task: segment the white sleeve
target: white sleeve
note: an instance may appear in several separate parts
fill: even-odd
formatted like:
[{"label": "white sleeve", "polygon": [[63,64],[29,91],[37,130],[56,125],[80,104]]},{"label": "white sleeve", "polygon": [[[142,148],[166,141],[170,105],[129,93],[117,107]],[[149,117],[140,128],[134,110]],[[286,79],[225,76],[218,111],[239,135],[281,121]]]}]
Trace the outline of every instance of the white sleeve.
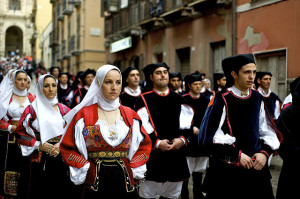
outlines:
[{"label": "white sleeve", "polygon": [[194,114],[194,110],[189,106],[184,104],[182,106],[181,104],[180,120],[180,127],[181,131],[183,129],[190,129],[191,127],[192,122]]},{"label": "white sleeve", "polygon": [[[86,146],[85,141],[83,137],[82,132],[85,126],[84,119],[82,118],[80,119],[79,119],[75,125],[74,131],[75,135],[75,144],[81,155],[83,155],[85,159],[88,159],[87,147]],[[87,163],[82,167],[78,169],[79,168],[71,167],[70,165],[70,177],[72,182],[77,185],[82,184],[85,182],[86,176],[90,166],[90,163]]]},{"label": "white sleeve", "polygon": [[20,143],[21,151],[23,156],[28,156],[32,154],[37,148],[38,150],[39,144],[40,146],[40,141],[36,141],[33,147],[22,145]]},{"label": "white sleeve", "polygon": [[142,124],[147,133],[150,134],[154,132],[153,126],[152,125],[149,119],[148,111],[147,111],[146,107],[144,107],[140,109],[137,112],[137,113],[140,117],[142,121]]},{"label": "white sleeve", "polygon": [[[38,147],[40,143],[40,141],[36,141],[33,147],[30,146],[21,145],[20,143],[21,151],[23,156],[27,156],[31,155],[34,151],[34,150],[38,149]],[[33,129],[28,125],[29,123],[29,121],[32,116],[31,114],[27,114],[27,115],[23,121],[23,123],[22,124],[26,131],[26,133],[35,138],[35,134]],[[38,130],[37,128],[36,130]]]},{"label": "white sleeve", "polygon": [[223,125],[225,121],[226,115],[226,109],[224,105],[223,110],[219,126],[213,138],[213,143],[220,144],[225,144],[232,145],[236,140],[236,138],[228,134],[224,134],[223,130],[221,128]]},{"label": "white sleeve", "polygon": [[[133,121],[132,132],[132,139],[130,149],[129,149],[127,157],[130,162],[132,158],[137,151],[141,142],[144,140],[144,136],[142,134],[140,130],[140,126],[139,121],[135,120]],[[135,168],[132,168],[133,178],[138,179],[142,179],[146,176],[144,175],[147,170],[146,168],[146,164],[143,165]]]},{"label": "white sleeve", "polygon": [[274,119],[278,119],[278,118],[280,114],[281,106],[280,108],[280,103],[277,99],[275,105],[274,118]]},{"label": "white sleeve", "polygon": [[262,102],[261,105],[260,109],[259,124],[259,129],[260,139],[262,139],[263,140],[265,144],[270,146],[272,150],[274,150],[278,149],[280,144],[276,134],[274,130],[271,126],[270,121],[266,119],[266,113],[264,107],[264,102]]}]

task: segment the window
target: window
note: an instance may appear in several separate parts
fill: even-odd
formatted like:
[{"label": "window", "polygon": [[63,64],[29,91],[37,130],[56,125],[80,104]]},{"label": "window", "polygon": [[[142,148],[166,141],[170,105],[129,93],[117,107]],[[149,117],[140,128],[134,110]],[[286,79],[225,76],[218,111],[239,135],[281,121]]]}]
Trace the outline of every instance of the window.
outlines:
[{"label": "window", "polygon": [[219,42],[211,43],[212,56],[211,57],[211,64],[212,68],[211,68],[214,73],[223,72],[221,61],[226,57],[225,45],[225,41],[221,41]]},{"label": "window", "polygon": [[15,10],[13,11],[20,10],[21,9],[21,5],[20,0],[9,0],[9,10]]},{"label": "window", "polygon": [[267,71],[272,73],[272,79],[270,88],[272,92],[276,93],[280,98],[282,100],[284,100],[288,93],[287,92],[286,77],[287,67],[286,65],[287,61],[286,54],[286,50],[277,50],[279,51],[274,50],[276,51],[267,52],[263,52],[255,54],[257,69],[257,71]]}]

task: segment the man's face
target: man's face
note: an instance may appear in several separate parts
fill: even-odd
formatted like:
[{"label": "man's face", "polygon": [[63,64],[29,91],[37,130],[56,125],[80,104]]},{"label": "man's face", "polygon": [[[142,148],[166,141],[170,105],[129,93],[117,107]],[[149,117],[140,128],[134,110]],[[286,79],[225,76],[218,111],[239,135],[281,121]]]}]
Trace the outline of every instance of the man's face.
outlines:
[{"label": "man's face", "polygon": [[59,79],[59,80],[63,85],[67,84],[68,80],[68,76],[65,74],[64,74],[60,76]]},{"label": "man's face", "polygon": [[94,75],[92,74],[88,74],[85,78],[85,82],[87,86],[90,86],[92,83],[94,79]]},{"label": "man's face", "polygon": [[202,85],[202,81],[196,81],[191,84],[188,84],[189,88],[190,88],[190,92],[195,95],[199,95],[201,91],[203,83]]},{"label": "man's face", "polygon": [[172,89],[172,90],[176,90],[180,87],[181,83],[180,79],[178,77],[175,77],[171,78],[169,82]]},{"label": "man's face", "polygon": [[137,87],[139,85],[140,79],[139,71],[137,70],[132,70],[129,74],[126,80],[127,84],[128,82],[128,87],[133,88]]},{"label": "man's face", "polygon": [[150,78],[153,82],[154,88],[166,88],[168,85],[169,79],[169,75],[168,70],[164,67],[160,67],[158,68],[154,71],[152,75],[150,75]]},{"label": "man's face", "polygon": [[270,88],[271,81],[271,77],[270,75],[266,75],[264,76],[260,79],[257,80],[261,88],[267,90]]},{"label": "man's face", "polygon": [[249,64],[242,66],[242,67],[239,71],[237,75],[236,72],[232,71],[231,74],[233,77],[235,81],[234,84],[239,90],[244,91],[248,89],[249,88],[251,88],[255,78],[256,74],[256,65],[253,63],[249,63]]},{"label": "man's face", "polygon": [[218,84],[220,88],[224,88],[226,84],[226,77],[224,77],[222,78],[218,80],[217,79],[217,84]]}]

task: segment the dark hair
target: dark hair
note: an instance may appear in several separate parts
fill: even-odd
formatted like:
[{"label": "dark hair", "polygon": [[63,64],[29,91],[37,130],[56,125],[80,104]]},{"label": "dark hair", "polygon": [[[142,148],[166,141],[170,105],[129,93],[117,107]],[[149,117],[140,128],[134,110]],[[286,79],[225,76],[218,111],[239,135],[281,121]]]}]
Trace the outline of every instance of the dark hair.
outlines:
[{"label": "dark hair", "polygon": [[27,75],[26,71],[22,70],[18,70],[16,73],[15,77],[20,73],[25,73]]},{"label": "dark hair", "polygon": [[65,75],[69,78],[67,79],[70,79],[70,77],[69,73],[65,72],[61,72],[63,73],[59,73],[58,79],[59,78],[63,75]]},{"label": "dark hair", "polygon": [[50,73],[52,74],[55,68],[56,70],[56,67],[59,71],[60,74],[61,70],[60,67],[56,66],[52,66],[49,70]]},{"label": "dark hair", "polygon": [[88,69],[82,73],[79,77],[81,80],[84,86],[86,84],[85,79],[88,74],[93,74],[94,78],[96,74],[96,71],[93,69]]}]

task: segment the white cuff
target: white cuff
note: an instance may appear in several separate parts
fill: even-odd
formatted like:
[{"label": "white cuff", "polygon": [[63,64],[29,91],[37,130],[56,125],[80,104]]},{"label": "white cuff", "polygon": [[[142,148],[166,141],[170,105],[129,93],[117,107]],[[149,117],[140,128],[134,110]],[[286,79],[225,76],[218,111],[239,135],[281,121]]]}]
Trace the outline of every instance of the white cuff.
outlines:
[{"label": "white cuff", "polygon": [[133,178],[139,180],[144,178],[146,176],[144,175],[147,170],[146,165],[146,164],[143,165],[139,167],[133,168],[132,167]]},{"label": "white cuff", "polygon": [[10,134],[11,132],[12,134],[11,129],[13,125],[9,125],[7,129],[7,130]]},{"label": "white cuff", "polygon": [[156,146],[154,147],[158,149],[159,145],[161,142],[161,140],[159,140],[156,145]]},{"label": "white cuff", "polygon": [[69,166],[70,170],[70,178],[72,182],[76,185],[83,184],[85,182],[88,170],[89,170],[90,164],[91,163],[88,163],[86,164],[82,167],[78,169],[78,168]]}]

